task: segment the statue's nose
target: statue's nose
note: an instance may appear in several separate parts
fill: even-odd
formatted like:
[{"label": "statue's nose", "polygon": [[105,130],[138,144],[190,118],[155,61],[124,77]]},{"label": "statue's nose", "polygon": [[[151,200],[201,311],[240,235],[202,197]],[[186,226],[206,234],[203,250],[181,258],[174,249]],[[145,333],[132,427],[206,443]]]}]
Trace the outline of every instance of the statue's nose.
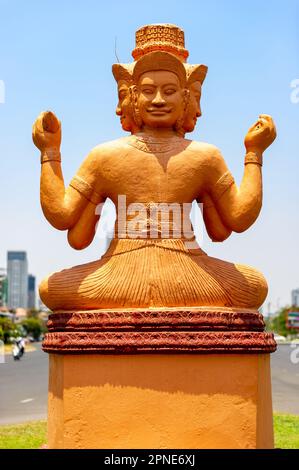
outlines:
[{"label": "statue's nose", "polygon": [[164,106],[166,102],[165,101],[162,95],[158,90],[157,92],[153,100],[152,99],[152,104],[158,107]]}]

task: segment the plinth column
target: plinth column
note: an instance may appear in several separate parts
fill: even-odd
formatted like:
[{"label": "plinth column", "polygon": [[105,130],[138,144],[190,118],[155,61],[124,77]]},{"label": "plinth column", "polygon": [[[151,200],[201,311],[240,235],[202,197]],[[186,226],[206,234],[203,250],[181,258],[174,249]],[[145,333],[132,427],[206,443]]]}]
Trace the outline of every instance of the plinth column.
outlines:
[{"label": "plinth column", "polygon": [[50,354],[48,418],[48,444],[50,448],[273,448],[273,433],[270,364],[270,355],[276,348],[272,333],[265,333],[262,315],[252,310],[232,309],[192,308],[188,309],[116,310],[73,312],[57,312],[49,316],[49,331],[44,340],[43,349]]}]

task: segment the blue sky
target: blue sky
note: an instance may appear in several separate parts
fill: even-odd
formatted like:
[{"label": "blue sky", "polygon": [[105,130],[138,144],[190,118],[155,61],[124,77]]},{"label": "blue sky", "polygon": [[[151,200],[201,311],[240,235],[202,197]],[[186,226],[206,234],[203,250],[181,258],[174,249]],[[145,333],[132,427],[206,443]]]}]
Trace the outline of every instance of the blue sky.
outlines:
[{"label": "blue sky", "polygon": [[299,258],[298,254],[299,146],[298,141],[299,105],[291,102],[291,81],[299,77],[299,2],[294,0],[262,2],[256,0],[239,2],[220,0],[175,2],[154,0],[150,2],[124,1],[105,2],[95,1],[29,1],[0,0],[0,78],[5,84],[5,103],[0,104],[0,171],[1,179],[0,266],[6,266],[6,250],[23,249],[28,251],[30,272],[36,274],[39,281],[50,272],[95,259],[101,255],[103,243],[96,237],[91,247],[81,252],[74,251],[67,245],[65,232],[58,232],[45,221],[39,205],[39,153],[31,141],[31,126],[38,114],[45,109],[52,109],[62,121],[63,131],[62,155],[65,180],[67,184],[89,150],[97,144],[123,135],[115,110],[117,99],[111,65],[116,62],[115,43],[120,62],[130,62],[136,28],[148,23],[166,22],[177,24],[185,30],[186,47],[190,50],[189,62],[207,64],[209,69],[202,96],[202,116],[192,138],[209,142],[219,147],[238,183],[242,176],[244,152],[243,140],[247,130],[260,113],[272,114],[277,126],[278,138],[264,156],[264,205],[258,221],[244,234],[235,234],[222,244],[212,244],[205,235],[203,249],[213,256],[254,266],[264,273],[269,283],[269,295],[266,303],[271,302],[271,309],[290,302],[290,290],[299,286]]}]

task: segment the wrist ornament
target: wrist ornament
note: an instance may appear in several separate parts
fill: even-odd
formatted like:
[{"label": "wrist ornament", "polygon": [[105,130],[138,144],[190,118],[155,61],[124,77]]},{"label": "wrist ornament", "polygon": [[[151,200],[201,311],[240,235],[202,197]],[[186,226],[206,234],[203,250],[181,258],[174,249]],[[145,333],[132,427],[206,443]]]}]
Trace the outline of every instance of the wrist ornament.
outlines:
[{"label": "wrist ornament", "polygon": [[252,151],[246,152],[244,164],[246,164],[244,165],[251,163],[257,164],[261,166],[263,165],[263,159],[262,154],[258,155],[258,154]]},{"label": "wrist ornament", "polygon": [[61,155],[59,149],[53,148],[48,148],[50,149],[46,149],[41,152],[41,164],[45,163],[46,162],[54,161],[61,162]]}]

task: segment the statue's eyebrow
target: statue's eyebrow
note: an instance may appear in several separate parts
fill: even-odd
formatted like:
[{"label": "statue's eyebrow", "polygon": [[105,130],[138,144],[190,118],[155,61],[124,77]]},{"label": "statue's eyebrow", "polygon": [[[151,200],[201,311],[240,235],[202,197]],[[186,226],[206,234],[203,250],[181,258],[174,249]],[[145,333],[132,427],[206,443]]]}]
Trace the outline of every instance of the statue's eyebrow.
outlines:
[{"label": "statue's eyebrow", "polygon": [[150,88],[152,90],[156,89],[157,87],[157,85],[151,84],[141,84],[140,87],[141,90]]},{"label": "statue's eyebrow", "polygon": [[156,87],[157,85],[153,83],[140,83],[140,86],[149,86]]},{"label": "statue's eyebrow", "polygon": [[171,86],[174,87],[178,88],[180,85],[177,83],[173,82],[169,82],[169,83],[163,85],[163,88]]}]

